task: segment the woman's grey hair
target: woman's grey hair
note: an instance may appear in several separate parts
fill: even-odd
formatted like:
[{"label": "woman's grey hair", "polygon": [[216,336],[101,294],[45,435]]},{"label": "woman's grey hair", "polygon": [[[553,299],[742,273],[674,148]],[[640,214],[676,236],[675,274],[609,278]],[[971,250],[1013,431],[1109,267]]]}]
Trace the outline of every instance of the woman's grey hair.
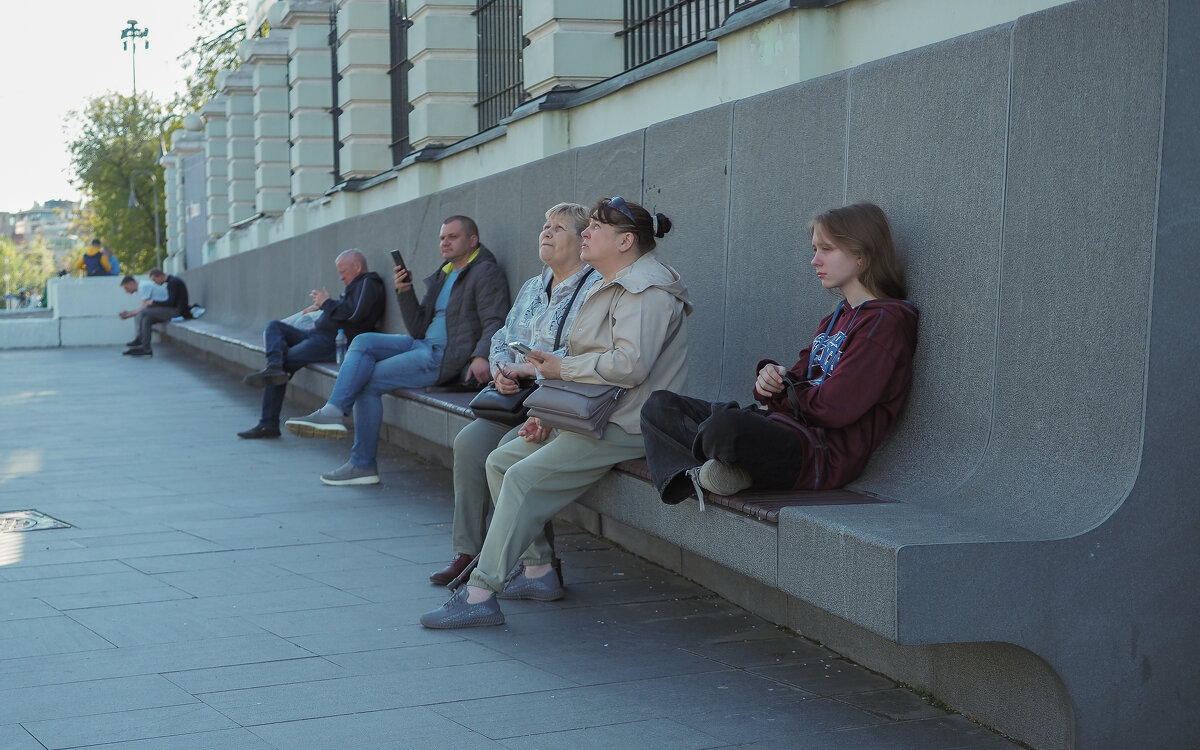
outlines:
[{"label": "woman's grey hair", "polygon": [[587,208],[579,204],[575,203],[564,202],[555,205],[546,211],[545,218],[548,220],[554,217],[563,216],[574,222],[576,234],[581,234],[584,229],[586,229],[590,222],[590,216]]}]

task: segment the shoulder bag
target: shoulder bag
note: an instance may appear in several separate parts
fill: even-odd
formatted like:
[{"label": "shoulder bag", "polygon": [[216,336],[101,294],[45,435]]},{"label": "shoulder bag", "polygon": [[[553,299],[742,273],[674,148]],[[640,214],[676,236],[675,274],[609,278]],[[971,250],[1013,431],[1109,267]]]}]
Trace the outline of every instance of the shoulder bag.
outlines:
[{"label": "shoulder bag", "polygon": [[[529,413],[524,401],[537,389],[536,382],[523,383],[519,391],[512,394],[501,394],[496,388],[493,380],[471,400],[469,406],[477,418],[487,419],[511,426],[517,426],[526,420]],[[563,328],[570,311],[585,283],[590,277],[594,269],[590,269],[580,280],[569,300],[567,310],[559,324],[556,334],[554,350],[560,348]]]}]

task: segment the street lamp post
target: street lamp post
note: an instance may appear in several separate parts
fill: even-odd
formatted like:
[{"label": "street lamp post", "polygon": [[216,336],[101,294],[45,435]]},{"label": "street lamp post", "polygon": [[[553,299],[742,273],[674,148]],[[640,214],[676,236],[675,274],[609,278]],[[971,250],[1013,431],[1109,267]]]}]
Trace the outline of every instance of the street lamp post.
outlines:
[{"label": "street lamp post", "polygon": [[[130,25],[122,30],[121,37],[123,41],[123,49],[131,51],[133,90],[133,95],[136,100],[136,48],[138,40],[147,37],[150,29],[146,28],[139,29],[136,20],[131,19],[126,22]],[[144,41],[145,49],[148,49],[149,44],[148,39]],[[130,47],[130,39],[134,43]]]},{"label": "street lamp post", "polygon": [[153,216],[155,237],[156,267],[162,268],[159,214],[157,195],[157,177],[151,170],[145,169],[134,170],[129,179],[130,190],[128,204],[131,209],[140,206],[134,191],[134,178],[142,174],[149,175],[152,182]]}]

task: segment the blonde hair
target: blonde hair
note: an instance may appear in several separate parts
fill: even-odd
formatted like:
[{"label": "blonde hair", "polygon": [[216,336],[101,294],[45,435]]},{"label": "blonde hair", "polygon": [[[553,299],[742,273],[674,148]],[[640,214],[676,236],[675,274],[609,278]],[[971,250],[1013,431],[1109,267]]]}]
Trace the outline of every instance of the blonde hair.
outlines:
[{"label": "blonde hair", "polygon": [[590,218],[587,208],[577,203],[563,202],[553,206],[545,212],[545,219],[549,220],[553,217],[564,217],[570,220],[574,225],[577,236],[590,224]]}]

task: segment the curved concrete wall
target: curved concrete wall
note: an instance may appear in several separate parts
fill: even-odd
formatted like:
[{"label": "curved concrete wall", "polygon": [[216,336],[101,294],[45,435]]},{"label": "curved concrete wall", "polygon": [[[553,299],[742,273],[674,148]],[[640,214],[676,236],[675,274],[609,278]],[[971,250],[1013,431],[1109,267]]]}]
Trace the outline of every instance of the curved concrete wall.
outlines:
[{"label": "curved concrete wall", "polygon": [[[816,212],[853,200],[872,199],[888,210],[909,265],[911,297],[923,313],[915,383],[901,420],[856,487],[901,501],[875,505],[789,509],[779,523],[780,588],[900,644],[1008,641],[1056,669],[1071,696],[1079,746],[1120,746],[1153,725],[1145,710],[1116,705],[1132,694],[1185,710],[1171,692],[1196,657],[1173,625],[1171,597],[1141,590],[1154,575],[1147,553],[1163,538],[1164,564],[1195,574],[1200,566],[1182,548],[1188,530],[1195,531],[1193,458],[1169,437],[1178,434],[1195,453],[1195,403],[1187,368],[1194,365],[1195,265],[1184,260],[1195,220],[1196,88],[1185,81],[1193,72],[1200,7],[1163,0],[1081,0],[1005,25],[662,123],[187,272],[194,296],[220,319],[256,329],[303,306],[314,284],[337,285],[332,260],[338,250],[359,245],[379,268],[395,245],[422,277],[437,267],[437,228],[445,215],[464,212],[479,220],[484,242],[501,258],[512,290],[537,271],[535,238],[549,204],[621,194],[669,215],[677,225],[659,251],[687,282],[697,310],[689,324],[691,393],[708,398],[747,400],[758,358],[793,359],[833,301],[812,277],[807,223]],[[1174,133],[1170,158],[1191,160],[1168,187],[1163,132]],[[1174,242],[1170,276],[1162,277],[1162,241]],[[784,560],[808,557],[811,569],[784,571]],[[1177,379],[1153,378],[1155,356]],[[1180,307],[1160,307],[1166,284]],[[1164,217],[1159,193],[1172,196],[1171,217]],[[393,304],[386,330],[403,330]],[[1109,662],[1120,690],[1104,686]],[[1119,613],[1120,601],[1148,609]],[[1089,651],[1106,650],[1089,668]]]}]

